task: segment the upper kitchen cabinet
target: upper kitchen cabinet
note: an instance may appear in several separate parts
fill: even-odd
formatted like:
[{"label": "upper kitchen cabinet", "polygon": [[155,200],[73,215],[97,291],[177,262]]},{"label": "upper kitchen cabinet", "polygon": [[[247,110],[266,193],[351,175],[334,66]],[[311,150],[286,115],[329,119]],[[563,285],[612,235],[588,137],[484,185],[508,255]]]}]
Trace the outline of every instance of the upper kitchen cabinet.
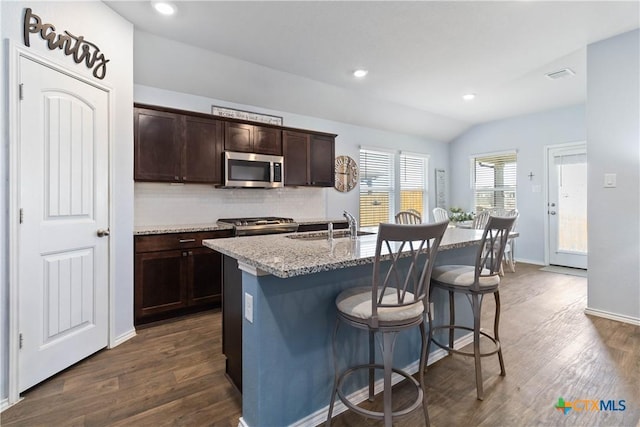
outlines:
[{"label": "upper kitchen cabinet", "polygon": [[282,155],[282,133],[281,129],[234,122],[225,122],[224,143],[224,147],[226,151],[256,153],[274,155]]},{"label": "upper kitchen cabinet", "polygon": [[298,186],[309,186],[330,187],[334,186],[334,177],[335,165],[334,161],[335,149],[335,135],[325,134],[317,134],[298,131],[284,130],[283,135],[283,149],[285,168],[285,185]]},{"label": "upper kitchen cabinet", "polygon": [[181,159],[182,149],[181,144],[182,116],[172,113],[139,108],[134,108],[134,180],[153,181],[178,181],[181,173]]},{"label": "upper kitchen cabinet", "polygon": [[222,174],[221,170],[222,166],[221,157],[224,126],[222,122],[213,119],[189,116],[185,116],[184,139],[182,158],[183,182],[220,183]]},{"label": "upper kitchen cabinet", "polygon": [[196,113],[191,115],[169,110],[159,110],[138,106],[134,107],[134,150],[134,178],[138,181],[221,183],[221,155],[224,133],[223,122]]},{"label": "upper kitchen cabinet", "polygon": [[334,172],[335,134],[271,125],[264,125],[244,122],[236,119],[223,118],[209,114],[143,104],[134,104],[134,180],[142,181],[221,184],[222,180],[222,157],[224,151],[240,152],[284,156],[285,176],[285,185],[329,187],[334,186]]}]

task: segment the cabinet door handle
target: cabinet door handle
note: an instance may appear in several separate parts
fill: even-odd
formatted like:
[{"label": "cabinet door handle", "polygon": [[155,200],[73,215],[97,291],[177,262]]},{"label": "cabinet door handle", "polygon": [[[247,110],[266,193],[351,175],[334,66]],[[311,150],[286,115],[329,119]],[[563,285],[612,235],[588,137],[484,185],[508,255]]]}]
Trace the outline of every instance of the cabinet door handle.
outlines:
[{"label": "cabinet door handle", "polygon": [[189,243],[194,242],[197,240],[192,238],[193,239],[179,239],[179,243]]},{"label": "cabinet door handle", "polygon": [[188,256],[188,254],[185,250],[185,252],[182,252],[182,256],[184,257]]}]

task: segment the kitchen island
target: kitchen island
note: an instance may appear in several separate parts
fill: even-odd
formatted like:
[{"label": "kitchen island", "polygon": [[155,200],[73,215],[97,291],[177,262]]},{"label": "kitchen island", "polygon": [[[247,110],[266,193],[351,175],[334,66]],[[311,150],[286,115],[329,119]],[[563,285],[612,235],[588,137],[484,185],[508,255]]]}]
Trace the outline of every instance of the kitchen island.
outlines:
[{"label": "kitchen island", "polygon": [[[242,425],[251,426],[319,425],[326,417],[334,374],[331,345],[331,336],[336,317],[335,298],[343,290],[351,287],[370,285],[377,234],[359,236],[355,241],[347,237],[334,238],[330,243],[322,233],[299,233],[291,234],[219,239],[204,241],[204,245],[236,260],[242,273],[242,302],[244,317],[242,324],[243,415],[240,421]],[[483,231],[448,228],[442,241],[436,264],[472,264]],[[417,372],[420,342],[417,329],[400,335],[397,343],[394,363],[410,372]],[[366,361],[368,357],[368,334],[344,328],[340,331],[339,340],[357,341],[361,350],[344,356],[338,362],[342,368],[355,360]],[[436,319],[448,312],[446,295],[433,295]],[[353,383],[347,385],[347,391],[356,397],[359,392],[365,398],[366,379],[356,377]],[[457,310],[456,316],[461,322],[472,324],[471,308],[467,311]],[[434,361],[438,356],[435,349],[430,361]],[[341,409],[338,404],[335,414]]]}]

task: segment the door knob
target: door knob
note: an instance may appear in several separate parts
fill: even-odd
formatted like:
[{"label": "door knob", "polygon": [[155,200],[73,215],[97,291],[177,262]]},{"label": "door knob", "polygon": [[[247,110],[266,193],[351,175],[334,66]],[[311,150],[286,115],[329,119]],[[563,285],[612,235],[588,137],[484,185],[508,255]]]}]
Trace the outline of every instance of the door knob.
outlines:
[{"label": "door knob", "polygon": [[97,231],[97,236],[99,237],[103,237],[111,235],[109,229],[100,229],[98,230]]}]

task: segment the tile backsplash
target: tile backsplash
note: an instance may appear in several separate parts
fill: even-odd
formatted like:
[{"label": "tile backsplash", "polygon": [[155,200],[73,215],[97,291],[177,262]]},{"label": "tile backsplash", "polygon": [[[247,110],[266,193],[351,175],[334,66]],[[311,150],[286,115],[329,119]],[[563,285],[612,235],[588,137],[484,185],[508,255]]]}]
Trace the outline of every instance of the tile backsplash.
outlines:
[{"label": "tile backsplash", "polygon": [[134,226],[194,224],[215,222],[218,218],[231,217],[274,216],[291,217],[297,219],[320,218],[326,217],[326,189],[308,187],[273,189],[220,189],[204,184],[180,184],[136,182],[134,188],[135,201]]}]

